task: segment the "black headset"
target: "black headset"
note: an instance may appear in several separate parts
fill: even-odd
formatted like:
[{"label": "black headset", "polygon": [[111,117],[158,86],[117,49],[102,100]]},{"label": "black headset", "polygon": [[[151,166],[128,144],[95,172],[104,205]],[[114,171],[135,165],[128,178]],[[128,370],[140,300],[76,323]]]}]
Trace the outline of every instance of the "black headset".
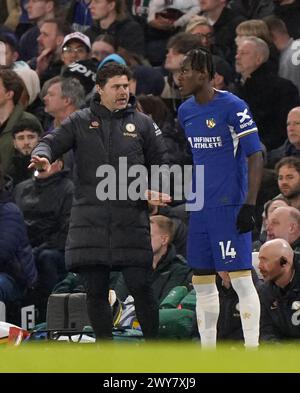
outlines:
[{"label": "black headset", "polygon": [[281,256],[279,262],[281,267],[282,267],[287,264],[288,261],[287,260],[285,257]]}]

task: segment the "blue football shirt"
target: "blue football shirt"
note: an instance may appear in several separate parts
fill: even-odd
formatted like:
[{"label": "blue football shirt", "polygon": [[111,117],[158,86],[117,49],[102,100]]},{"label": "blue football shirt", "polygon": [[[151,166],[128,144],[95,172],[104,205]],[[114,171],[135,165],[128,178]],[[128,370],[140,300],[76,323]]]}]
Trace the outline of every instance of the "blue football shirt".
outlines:
[{"label": "blue football shirt", "polygon": [[[204,207],[211,207],[242,204],[245,200],[248,187],[247,166],[247,157],[261,150],[257,127],[246,103],[231,92],[217,90],[214,98],[206,104],[200,104],[196,102],[195,97],[191,97],[180,106],[178,112],[178,119],[185,132],[186,137],[191,147],[194,165],[204,165]],[[193,190],[198,185],[193,183]]]}]

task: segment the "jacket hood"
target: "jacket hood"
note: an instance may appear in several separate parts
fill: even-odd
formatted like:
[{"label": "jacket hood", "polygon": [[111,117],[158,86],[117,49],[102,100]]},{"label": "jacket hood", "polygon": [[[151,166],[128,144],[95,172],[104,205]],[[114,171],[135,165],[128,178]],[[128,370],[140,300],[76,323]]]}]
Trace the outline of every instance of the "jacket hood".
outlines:
[{"label": "jacket hood", "polygon": [[54,183],[58,182],[63,178],[67,177],[69,171],[68,169],[64,169],[46,178],[38,178],[34,177],[33,179],[35,183],[36,187],[40,188],[47,187],[51,184]]}]

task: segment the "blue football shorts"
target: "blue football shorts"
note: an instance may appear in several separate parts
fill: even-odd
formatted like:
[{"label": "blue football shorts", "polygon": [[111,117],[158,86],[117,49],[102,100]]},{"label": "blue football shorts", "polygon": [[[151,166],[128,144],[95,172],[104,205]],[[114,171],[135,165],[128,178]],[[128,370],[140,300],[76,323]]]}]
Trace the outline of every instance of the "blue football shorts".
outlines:
[{"label": "blue football shorts", "polygon": [[252,236],[251,231],[240,235],[236,228],[236,218],[241,206],[223,206],[214,208],[205,208],[199,211],[191,212],[189,223],[187,249],[187,257],[189,266],[195,269],[200,269],[220,271],[232,271],[243,270],[252,268]]}]

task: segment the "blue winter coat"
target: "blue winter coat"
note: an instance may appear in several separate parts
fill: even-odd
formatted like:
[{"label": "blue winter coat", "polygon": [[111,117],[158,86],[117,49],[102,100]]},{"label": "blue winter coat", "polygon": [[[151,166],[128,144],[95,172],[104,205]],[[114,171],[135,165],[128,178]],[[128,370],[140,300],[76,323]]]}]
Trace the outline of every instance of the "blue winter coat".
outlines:
[{"label": "blue winter coat", "polygon": [[9,194],[5,189],[0,192],[0,272],[4,272],[12,276],[18,284],[24,287],[31,287],[37,279],[37,273],[30,244],[28,240],[26,229],[22,214],[18,207],[12,202]]}]

